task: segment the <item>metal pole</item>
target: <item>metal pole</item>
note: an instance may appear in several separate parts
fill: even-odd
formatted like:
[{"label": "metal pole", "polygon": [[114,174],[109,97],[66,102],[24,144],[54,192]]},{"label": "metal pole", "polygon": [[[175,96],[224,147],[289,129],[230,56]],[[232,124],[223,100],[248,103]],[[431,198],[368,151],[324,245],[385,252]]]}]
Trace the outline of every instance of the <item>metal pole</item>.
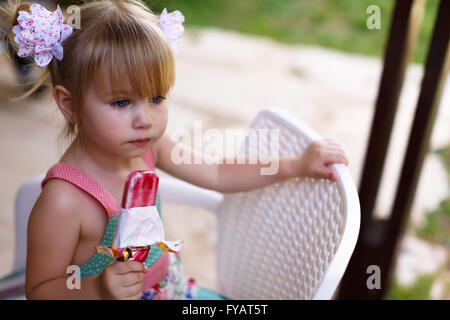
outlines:
[{"label": "metal pole", "polygon": [[404,232],[410,213],[424,160],[428,151],[430,138],[437,113],[442,90],[447,78],[450,55],[449,45],[450,33],[450,0],[441,0],[434,28],[432,40],[429,48],[423,80],[412,127],[399,181],[391,217],[388,224],[384,241],[382,260],[380,265],[381,271],[381,285],[385,288],[389,284],[400,240]]},{"label": "metal pole", "polygon": [[383,221],[375,221],[372,217],[387,152],[400,94],[406,69],[413,46],[417,29],[420,19],[414,19],[414,14],[417,10],[417,6],[423,6],[424,2],[417,0],[397,0],[393,14],[389,37],[386,48],[383,70],[372,125],[359,191],[361,210],[361,222],[360,235],[355,250],[342,280],[337,299],[378,299],[379,293],[367,289],[366,280],[368,276],[366,272],[368,265],[379,265],[379,258],[381,254],[383,234],[385,225]]}]

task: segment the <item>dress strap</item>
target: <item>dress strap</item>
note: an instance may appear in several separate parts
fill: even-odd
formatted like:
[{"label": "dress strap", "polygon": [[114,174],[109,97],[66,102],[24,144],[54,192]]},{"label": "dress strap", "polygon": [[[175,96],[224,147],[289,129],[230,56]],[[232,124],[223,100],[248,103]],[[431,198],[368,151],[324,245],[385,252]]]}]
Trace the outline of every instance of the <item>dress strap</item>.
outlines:
[{"label": "dress strap", "polygon": [[110,219],[116,215],[120,210],[120,206],[110,192],[101,184],[89,175],[74,165],[67,163],[58,163],[50,168],[41,184],[41,190],[47,181],[53,178],[57,178],[65,180],[79,187],[99,201],[103,205],[106,210],[108,215],[108,219]]},{"label": "dress strap", "polygon": [[[57,178],[65,180],[77,186],[92,196],[100,202],[106,210],[108,215],[108,219],[110,219],[116,215],[120,210],[120,205],[108,190],[94,178],[79,168],[69,163],[63,163],[59,162],[50,168],[41,184],[41,190],[47,181],[53,178]],[[155,170],[153,150],[150,147],[142,157],[149,168],[149,170]]]}]

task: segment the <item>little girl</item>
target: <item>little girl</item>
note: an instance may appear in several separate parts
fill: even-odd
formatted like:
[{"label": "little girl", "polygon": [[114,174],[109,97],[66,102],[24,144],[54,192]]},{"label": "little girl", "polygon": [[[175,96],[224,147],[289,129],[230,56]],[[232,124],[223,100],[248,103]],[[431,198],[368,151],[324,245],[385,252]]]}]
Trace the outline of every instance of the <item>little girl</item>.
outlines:
[{"label": "little girl", "polygon": [[[245,191],[266,186],[280,180],[300,176],[336,180],[336,174],[327,165],[348,162],[341,148],[330,140],[312,142],[300,157],[279,158],[279,171],[273,175],[260,175],[261,162],[250,164],[235,160],[224,164],[174,164],[171,160],[171,151],[176,145],[165,132],[168,118],[168,95],[175,82],[175,68],[173,54],[183,29],[181,25],[184,19],[179,11],[169,14],[165,10],[159,17],[138,0],[111,0],[87,2],[80,7],[80,28],[73,29],[64,23],[60,8],[51,13],[37,3],[30,5],[18,0],[10,0],[9,5],[2,10],[10,18],[9,44],[15,46],[18,56],[32,56],[43,72],[35,87],[50,79],[54,100],[66,120],[65,135],[74,139],[57,164],[51,167],[41,185],[42,191],[31,212],[28,224],[26,279],[26,295],[28,299],[160,299],[222,298],[217,294],[197,286],[193,280],[185,280],[178,255],[165,252],[153,245],[145,263],[133,261],[118,262],[109,257],[96,253],[94,247],[98,245],[111,246],[126,177],[134,170],[154,170],[155,166],[176,177],[196,185],[224,193]],[[71,265],[81,266],[81,288],[69,289],[67,285],[67,268]],[[200,156],[188,147],[182,147],[182,154],[191,159]],[[156,205],[161,216],[161,211],[158,193]]]}]

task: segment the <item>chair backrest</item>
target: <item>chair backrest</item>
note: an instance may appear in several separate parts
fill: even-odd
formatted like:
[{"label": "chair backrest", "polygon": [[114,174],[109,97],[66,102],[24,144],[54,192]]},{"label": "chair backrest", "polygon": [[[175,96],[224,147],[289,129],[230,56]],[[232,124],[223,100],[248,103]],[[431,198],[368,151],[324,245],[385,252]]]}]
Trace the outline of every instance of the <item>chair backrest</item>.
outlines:
[{"label": "chair backrest", "polygon": [[[360,211],[358,195],[347,168],[343,165],[332,165],[338,174],[338,181],[293,178],[248,192],[226,194],[218,209],[218,266],[219,292],[234,299],[330,299],[344,273],[357,241],[360,223]],[[300,155],[313,140],[321,137],[307,125],[278,109],[269,109],[260,112],[250,127],[254,129],[276,129],[279,135],[279,157]],[[256,136],[249,134],[240,151],[240,155],[256,154]],[[270,156],[270,133],[267,144],[259,144],[257,155]]]}]

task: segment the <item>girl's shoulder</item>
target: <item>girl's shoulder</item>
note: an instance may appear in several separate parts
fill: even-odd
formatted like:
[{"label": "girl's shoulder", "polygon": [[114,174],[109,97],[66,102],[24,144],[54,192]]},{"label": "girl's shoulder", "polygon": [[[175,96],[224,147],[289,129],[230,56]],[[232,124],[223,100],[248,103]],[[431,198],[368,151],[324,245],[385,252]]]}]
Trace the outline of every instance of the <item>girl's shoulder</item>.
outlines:
[{"label": "girl's shoulder", "polygon": [[[75,232],[80,229],[81,221],[78,215],[79,209],[83,207],[86,201],[74,188],[64,181],[55,179],[51,179],[45,186],[35,203],[31,211],[28,222],[28,237],[31,239],[36,238],[32,235],[45,235],[45,238],[51,239],[57,241],[55,236],[62,232]],[[55,228],[59,229],[55,232],[50,232]]]},{"label": "girl's shoulder", "polygon": [[68,181],[61,179],[50,179],[45,184],[39,197],[36,202],[35,207],[38,211],[47,212],[44,214],[59,215],[74,215],[80,217],[84,211],[85,212],[99,211],[99,214],[104,215],[104,209],[98,201],[78,187]]},{"label": "girl's shoulder", "polygon": [[[79,204],[90,203],[92,197],[83,190],[69,181],[62,179],[49,179],[45,184],[42,189],[40,197],[56,205],[62,205]],[[96,200],[91,202],[96,203]]]},{"label": "girl's shoulder", "polygon": [[[93,176],[86,171],[83,166],[76,162],[68,161],[63,159],[49,169],[41,184],[43,190],[46,188],[48,183],[63,185],[64,197],[70,196],[84,203],[91,204],[90,208],[94,207],[102,211],[102,215],[110,218],[116,214],[120,209],[118,202],[114,195],[118,194],[116,188],[111,188],[111,184],[112,178],[108,177],[108,184],[103,184],[104,180],[100,179],[96,176]],[[50,189],[60,189],[58,187]],[[56,192],[50,192],[51,195]],[[61,190],[56,190],[57,193]]]}]

